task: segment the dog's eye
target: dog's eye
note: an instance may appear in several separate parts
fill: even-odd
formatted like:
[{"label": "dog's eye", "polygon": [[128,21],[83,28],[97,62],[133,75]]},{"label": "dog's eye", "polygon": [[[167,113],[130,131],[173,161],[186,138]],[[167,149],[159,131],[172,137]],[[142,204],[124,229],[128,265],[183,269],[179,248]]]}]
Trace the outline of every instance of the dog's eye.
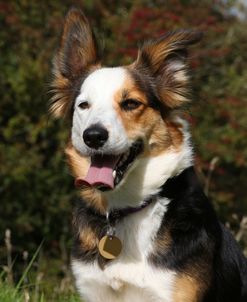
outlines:
[{"label": "dog's eye", "polygon": [[123,101],[122,101],[120,105],[123,110],[128,111],[134,110],[141,106],[143,104],[139,101],[134,99],[127,99]]},{"label": "dog's eye", "polygon": [[88,109],[90,106],[88,102],[86,101],[81,102],[78,106],[79,108],[85,110],[83,109]]}]

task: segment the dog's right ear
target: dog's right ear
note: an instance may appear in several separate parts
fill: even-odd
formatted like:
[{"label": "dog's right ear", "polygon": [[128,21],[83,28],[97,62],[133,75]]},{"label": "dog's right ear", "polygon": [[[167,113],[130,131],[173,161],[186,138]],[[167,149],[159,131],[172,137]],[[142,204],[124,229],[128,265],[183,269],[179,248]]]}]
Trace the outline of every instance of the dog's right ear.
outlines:
[{"label": "dog's right ear", "polygon": [[54,60],[53,69],[54,79],[52,85],[52,91],[53,95],[50,110],[55,117],[60,117],[68,115],[72,110],[73,102],[72,97],[75,90],[76,82],[80,81],[90,69],[99,64],[99,57],[96,40],[92,30],[87,19],[82,12],[82,11],[76,8],[71,8],[67,15],[65,21],[59,50]]}]

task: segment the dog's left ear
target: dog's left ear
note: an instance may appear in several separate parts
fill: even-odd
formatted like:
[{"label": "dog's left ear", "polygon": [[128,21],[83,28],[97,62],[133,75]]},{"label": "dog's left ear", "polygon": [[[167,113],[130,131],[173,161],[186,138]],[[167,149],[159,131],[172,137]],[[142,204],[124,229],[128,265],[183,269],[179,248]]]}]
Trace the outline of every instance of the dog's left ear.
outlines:
[{"label": "dog's left ear", "polygon": [[76,8],[72,8],[67,14],[65,21],[59,50],[54,60],[53,69],[54,79],[52,85],[52,92],[54,93],[50,110],[52,114],[56,117],[68,116],[72,109],[73,103],[73,96],[76,89],[76,84],[93,68],[99,64],[99,54],[95,37],[87,19],[80,9]]},{"label": "dog's left ear", "polygon": [[146,42],[139,51],[137,59],[133,66],[143,74],[147,74],[153,83],[155,90],[160,101],[170,108],[176,108],[180,106],[185,102],[188,101],[188,85],[189,79],[187,69],[188,69],[187,56],[187,47],[201,40],[202,33],[197,31],[189,30],[181,30],[179,31],[172,32],[156,40]]}]

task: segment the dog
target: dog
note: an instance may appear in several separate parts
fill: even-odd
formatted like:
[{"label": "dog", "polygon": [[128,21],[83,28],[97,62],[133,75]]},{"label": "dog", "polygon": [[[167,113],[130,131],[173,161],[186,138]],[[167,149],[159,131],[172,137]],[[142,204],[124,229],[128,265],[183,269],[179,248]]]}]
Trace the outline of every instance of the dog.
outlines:
[{"label": "dog", "polygon": [[194,30],[180,30],[169,33],[156,40],[146,41],[139,50],[136,60],[128,66],[112,67],[102,67],[101,58],[96,39],[87,19],[79,9],[73,7],[66,16],[60,47],[54,61],[51,112],[57,118],[67,118],[71,127],[71,139],[65,151],[76,185],[80,190],[80,198],[73,214],[74,243],[72,251],[72,268],[77,288],[83,300],[87,302],[200,302],[228,302],[247,301],[247,262],[230,233],[218,220],[211,204],[205,195],[193,167],[193,150],[187,123],[183,118],[181,110],[189,101],[188,50],[189,46],[199,41],[202,35]]}]

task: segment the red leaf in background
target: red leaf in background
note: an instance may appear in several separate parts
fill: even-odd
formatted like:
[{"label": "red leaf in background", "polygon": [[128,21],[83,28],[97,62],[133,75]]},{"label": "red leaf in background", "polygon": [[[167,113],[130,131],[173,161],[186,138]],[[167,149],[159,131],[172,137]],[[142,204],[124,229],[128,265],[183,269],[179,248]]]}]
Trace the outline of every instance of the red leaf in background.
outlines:
[{"label": "red leaf in background", "polygon": [[173,21],[177,22],[181,20],[181,17],[171,12],[167,12],[166,15],[167,18]]},{"label": "red leaf in background", "polygon": [[208,16],[205,21],[207,25],[214,25],[216,22],[217,21],[215,17],[213,16]]},{"label": "red leaf in background", "polygon": [[11,11],[11,5],[10,4],[5,2],[6,3],[1,2],[0,5],[0,13],[10,13]]},{"label": "red leaf in background", "polygon": [[242,126],[236,121],[231,121],[231,127],[234,129],[239,130],[237,129],[241,130],[242,128]]},{"label": "red leaf in background", "polygon": [[17,15],[11,14],[12,15],[7,15],[5,19],[6,24],[12,26],[10,25],[14,25],[18,23],[19,23],[19,17]]},{"label": "red leaf in background", "polygon": [[232,144],[232,138],[228,137],[222,137],[221,140],[221,142],[225,144],[230,144],[228,145]]},{"label": "red leaf in background", "polygon": [[149,8],[144,8],[136,10],[135,10],[133,14],[133,19],[146,19],[146,20],[150,19],[154,20],[153,19],[155,15],[155,11]]},{"label": "red leaf in background", "polygon": [[201,63],[199,59],[197,58],[193,58],[190,63],[190,67],[193,69],[199,68],[197,67],[200,66]]},{"label": "red leaf in background", "polygon": [[226,47],[223,48],[213,49],[209,51],[209,55],[213,57],[222,57],[227,55],[230,51],[230,49]]},{"label": "red leaf in background", "polygon": [[233,106],[237,107],[242,106],[244,105],[242,100],[236,97],[232,97],[232,96],[228,98],[227,101],[231,106]]},{"label": "red leaf in background", "polygon": [[246,164],[246,159],[242,156],[240,155],[236,157],[236,162],[238,165],[239,166],[245,166]]},{"label": "red leaf in background", "polygon": [[119,51],[119,53],[126,55],[133,58],[136,58],[137,54],[137,49],[135,48],[121,48]]},{"label": "red leaf in background", "polygon": [[190,123],[191,126],[196,126],[197,125],[197,121],[196,117],[195,117],[191,115],[187,114],[184,116],[186,120]]},{"label": "red leaf in background", "polygon": [[164,29],[163,31],[163,29],[157,32],[157,34],[158,37],[161,36],[165,35],[168,31]]},{"label": "red leaf in background", "polygon": [[207,143],[206,148],[207,149],[211,151],[214,151],[215,154],[216,152],[218,148],[217,149],[218,145],[216,143],[210,142],[211,143]]},{"label": "red leaf in background", "polygon": [[219,117],[222,118],[226,119],[227,120],[231,119],[230,118],[230,112],[225,109],[222,109],[219,113]]},{"label": "red leaf in background", "polygon": [[219,166],[216,166],[215,170],[218,175],[223,176],[227,173],[226,172],[224,168]]}]

